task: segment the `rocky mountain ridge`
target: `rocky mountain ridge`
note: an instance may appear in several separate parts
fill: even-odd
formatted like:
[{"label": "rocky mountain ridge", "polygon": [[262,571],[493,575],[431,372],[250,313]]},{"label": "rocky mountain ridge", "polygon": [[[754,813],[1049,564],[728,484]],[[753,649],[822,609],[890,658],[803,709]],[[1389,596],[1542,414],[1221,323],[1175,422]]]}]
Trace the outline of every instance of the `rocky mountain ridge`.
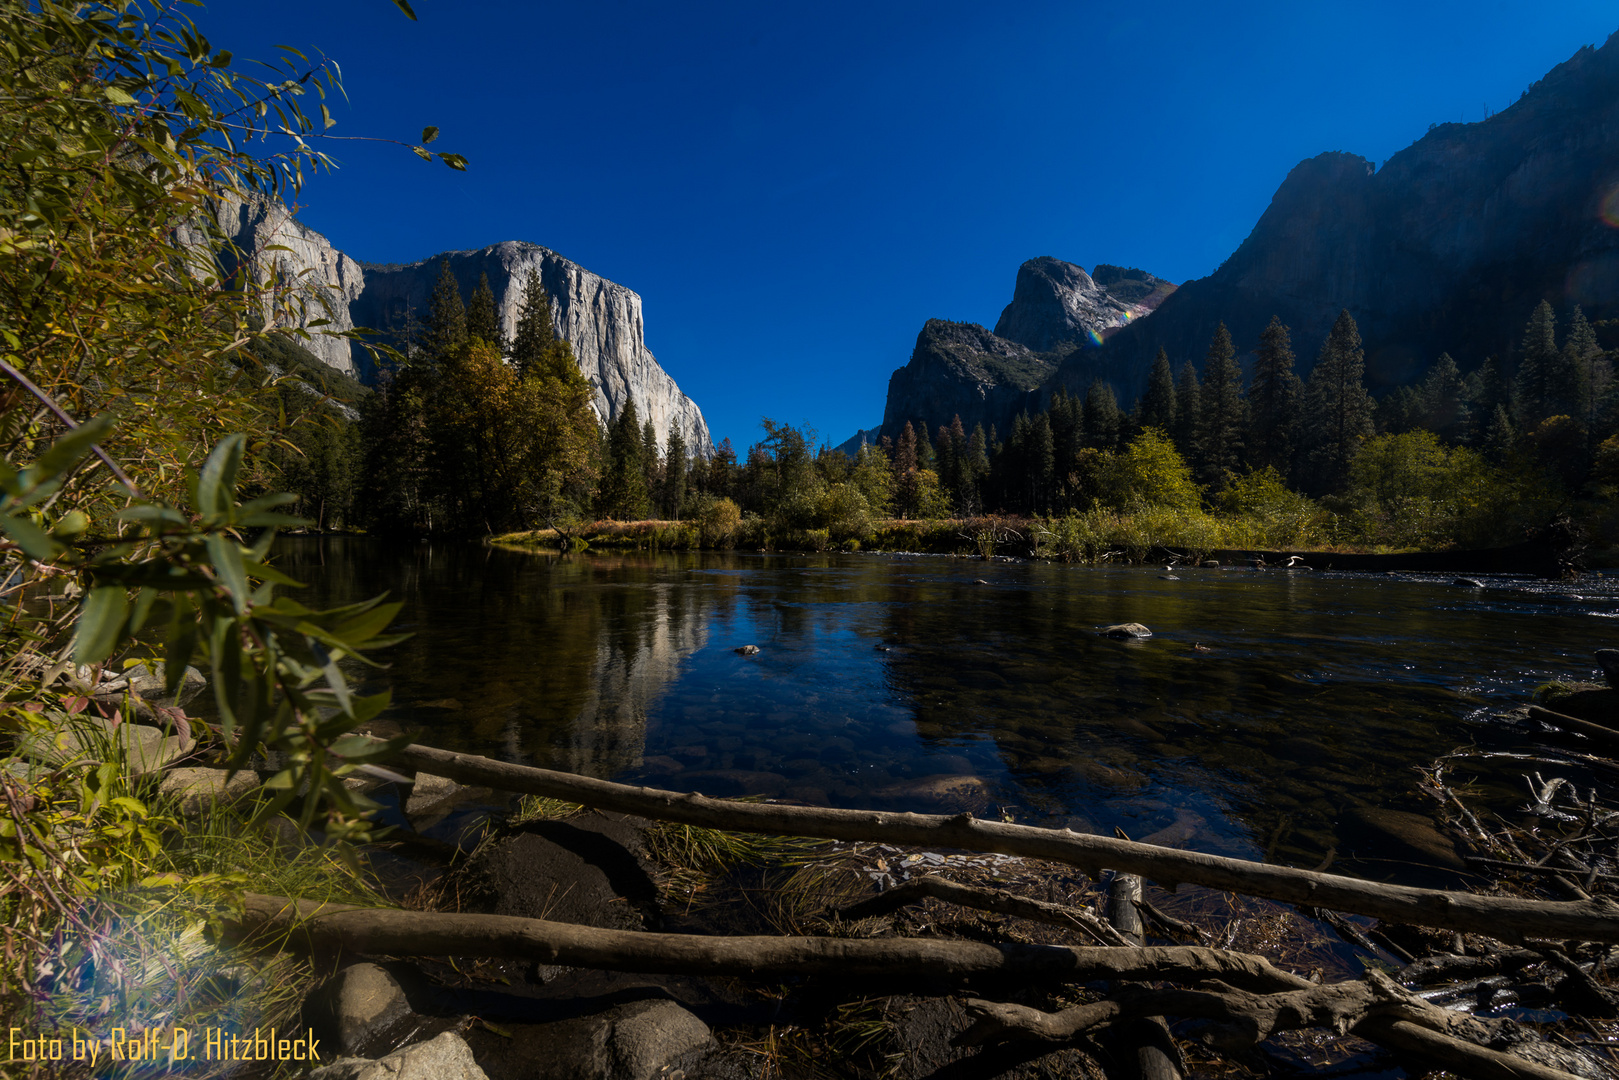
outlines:
[{"label": "rocky mountain ridge", "polygon": [[602,421],[614,421],[632,401],[642,422],[650,418],[661,443],[673,428],[681,431],[691,452],[705,456],[713,453],[711,436],[701,411],[646,349],[641,296],[539,245],[510,240],[474,251],[448,251],[409,265],[365,264],[336,249],[323,235],[301,224],[283,204],[225,201],[215,208],[216,223],[240,253],[220,268],[228,277],[245,270],[259,282],[280,281],[282,321],[311,331],[303,346],[332,369],[373,383],[377,371],[362,344],[337,335],[363,326],[397,337],[409,319],[424,320],[441,262],[448,260],[463,294],[469,298],[482,273],[488,274],[505,333],[514,333],[522,289],[530,274],[536,274],[550,297],[556,333],[570,342],[582,371],[595,388],[595,408]]},{"label": "rocky mountain ridge", "polygon": [[1026,261],[1018,271],[1012,300],[1003,311],[993,332],[979,325],[932,319],[923,326],[908,364],[892,373],[879,437],[897,438],[907,422],[926,424],[930,434],[958,414],[968,431],[976,424],[1005,430],[1018,410],[1037,406],[1041,389],[1056,373],[1064,357],[1073,351],[1091,349],[1132,321],[1152,312],[1176,289],[1173,284],[1140,270],[1100,264],[1091,275],[1079,266],[1046,255]]},{"label": "rocky mountain ridge", "polygon": [[1097,377],[1112,382],[1125,404],[1141,392],[1152,359],[1163,346],[1176,365],[1188,358],[1200,363],[1218,322],[1225,321],[1240,352],[1250,351],[1273,314],[1291,326],[1301,374],[1309,371],[1334,317],[1345,308],[1355,317],[1366,345],[1368,381],[1375,393],[1420,378],[1440,351],[1449,351],[1467,371],[1492,353],[1509,359],[1519,346],[1526,319],[1543,298],[1562,313],[1579,303],[1591,320],[1619,317],[1619,40],[1617,33],[1598,49],[1587,45],[1529,89],[1518,102],[1480,122],[1440,124],[1379,167],[1352,153],[1323,153],[1291,169],[1247,239],[1213,275],[1184,284],[1153,316],[1122,329],[1095,352],[1070,354],[1052,385],[1081,388]]}]

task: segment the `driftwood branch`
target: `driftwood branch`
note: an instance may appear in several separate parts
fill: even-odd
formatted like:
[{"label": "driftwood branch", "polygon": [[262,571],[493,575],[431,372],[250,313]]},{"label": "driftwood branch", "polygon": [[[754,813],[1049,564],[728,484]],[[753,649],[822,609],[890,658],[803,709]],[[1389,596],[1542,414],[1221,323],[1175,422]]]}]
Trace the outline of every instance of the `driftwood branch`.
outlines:
[{"label": "driftwood branch", "polygon": [[1619,903],[1603,898],[1559,902],[1476,895],[1369,882],[1353,878],[1143,844],[1107,837],[975,819],[968,813],[952,816],[804,807],[732,801],[626,785],[414,745],[400,752],[395,761],[402,766],[465,783],[567,800],[598,808],[725,830],[996,852],[1056,861],[1080,867],[1096,877],[1103,868],[1137,874],[1168,887],[1187,883],[1286,902],[1372,916],[1389,922],[1483,933],[1619,942]]},{"label": "driftwood branch", "polygon": [[[1380,973],[1370,972],[1364,980],[1259,995],[1212,982],[1198,989],[1126,989],[1107,1000],[1048,1014],[1028,1007],[973,999],[966,1004],[975,1022],[953,1042],[961,1047],[1012,1040],[1065,1043],[1103,1027],[1140,1017],[1164,1015],[1213,1021],[1204,1034],[1222,1049],[1243,1049],[1282,1031],[1316,1027],[1355,1034],[1391,1048],[1436,1058],[1461,1075],[1486,1080],[1506,1077],[1539,1080],[1573,1080],[1573,1074],[1550,1064],[1477,1044],[1498,1034],[1493,1025],[1471,1018],[1459,1018],[1404,991]],[[1540,1057],[1557,1057],[1528,1049]]]},{"label": "driftwood branch", "polygon": [[775,936],[716,937],[612,930],[509,916],[439,913],[356,907],[247,894],[241,916],[226,924],[233,938],[270,945],[293,943],[311,947],[393,955],[522,958],[550,964],[642,973],[681,973],[776,976],[817,974],[920,977],[958,982],[979,977],[1012,977],[1025,980],[1084,982],[1113,979],[1201,981],[1212,979],[1257,990],[1274,991],[1311,985],[1256,956],[1188,946],[1143,948],[1081,947],[908,939],[858,939]]},{"label": "driftwood branch", "polygon": [[967,885],[936,876],[928,876],[914,879],[839,911],[839,917],[849,921],[889,914],[905,906],[931,898],[958,905],[1083,931],[1103,945],[1126,946],[1131,944],[1113,927],[1090,912],[1083,909],[1022,897],[1007,891]]}]

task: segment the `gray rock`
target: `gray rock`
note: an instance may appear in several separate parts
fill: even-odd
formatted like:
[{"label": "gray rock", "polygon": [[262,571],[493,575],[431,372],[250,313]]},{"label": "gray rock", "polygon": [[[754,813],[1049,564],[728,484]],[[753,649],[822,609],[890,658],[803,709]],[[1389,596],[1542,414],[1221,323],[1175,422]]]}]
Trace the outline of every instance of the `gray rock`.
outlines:
[{"label": "gray rock", "polygon": [[1609,687],[1619,690],[1619,649],[1601,649],[1596,651],[1595,658]]},{"label": "gray rock", "polygon": [[137,665],[126,673],[129,689],[146,701],[159,706],[183,706],[196,696],[208,683],[205,678],[196,667],[187,667],[175,694],[171,697],[166,692],[166,665],[160,661],[150,667],[145,664]]},{"label": "gray rock", "polygon": [[250,770],[240,770],[230,776],[227,769],[207,767],[172,768],[165,775],[159,787],[159,794],[178,799],[182,815],[193,818],[217,804],[233,802],[256,790],[259,784],[258,776]]},{"label": "gray rock", "polygon": [[317,991],[310,1003],[309,1017],[314,1027],[329,1032],[339,1052],[348,1055],[361,1053],[371,1039],[409,1013],[410,1006],[403,988],[397,979],[383,967],[373,963],[358,963],[342,970]]},{"label": "gray rock", "polygon": [[739,654],[746,656],[758,654],[761,649],[757,646],[752,644],[738,647],[734,651]]},{"label": "gray rock", "polygon": [[1102,628],[1099,632],[1104,636],[1117,639],[1144,639],[1152,636],[1150,629],[1140,623],[1133,623],[1115,624]]},{"label": "gray rock", "polygon": [[308,1074],[308,1080],[489,1080],[477,1064],[467,1043],[452,1032],[444,1032],[432,1040],[405,1048],[378,1060],[343,1058]]},{"label": "gray rock", "polygon": [[54,765],[62,765],[71,761],[100,762],[120,752],[136,776],[156,772],[191,749],[192,740],[166,736],[159,728],[80,714],[55,732],[43,735],[27,735],[20,739],[18,749],[25,756]]},{"label": "gray rock", "polygon": [[424,773],[418,773],[412,786],[405,807],[406,815],[413,818],[428,815],[440,804],[453,798],[465,788],[449,779]]},{"label": "gray rock", "polygon": [[407,266],[366,266],[364,286],[347,311],[356,324],[385,329],[397,328],[406,310],[429,311],[432,289],[446,260],[466,297],[471,295],[482,274],[488,274],[503,332],[510,337],[515,331],[524,286],[535,273],[550,298],[556,333],[570,343],[582,372],[595,388],[594,406],[606,421],[616,420],[632,401],[642,422],[650,420],[661,446],[672,427],[680,430],[692,452],[705,456],[712,452],[711,435],[699,409],[645,348],[642,297],[629,289],[600,277],[552,251],[532,243],[506,241],[479,250],[444,252]]},{"label": "gray rock", "polygon": [[993,333],[1037,352],[1049,351],[1061,344],[1081,342],[1122,326],[1132,319],[1153,311],[1175,286],[1142,271],[1098,265],[1096,279],[1080,267],[1048,256],[1028,260],[1018,270],[1012,302],[1003,310]]},{"label": "gray rock", "polygon": [[480,1031],[467,1036],[491,1070],[505,1075],[563,1080],[673,1080],[717,1048],[708,1026],[677,1002],[666,998],[627,1001],[599,1012],[546,1023],[506,1025],[511,1038],[491,1038]]}]

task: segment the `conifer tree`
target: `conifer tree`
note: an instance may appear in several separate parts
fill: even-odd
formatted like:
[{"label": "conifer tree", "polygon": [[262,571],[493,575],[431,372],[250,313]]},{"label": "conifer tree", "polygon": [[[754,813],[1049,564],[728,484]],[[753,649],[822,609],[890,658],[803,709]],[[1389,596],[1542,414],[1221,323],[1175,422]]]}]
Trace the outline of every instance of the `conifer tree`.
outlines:
[{"label": "conifer tree", "polygon": [[1199,480],[1215,485],[1237,469],[1243,449],[1243,432],[1246,425],[1245,404],[1241,395],[1241,370],[1236,358],[1233,344],[1225,324],[1218,325],[1206,356],[1196,439],[1199,449]]},{"label": "conifer tree", "polygon": [[1174,380],[1166,350],[1160,347],[1149,375],[1146,389],[1139,403],[1139,423],[1143,428],[1154,427],[1168,434],[1174,432],[1176,404]]},{"label": "conifer tree", "polygon": [[1497,405],[1483,433],[1480,448],[1488,459],[1497,464],[1505,463],[1515,441],[1516,433],[1506,408],[1502,405]]},{"label": "conifer tree", "polygon": [[1548,301],[1542,300],[1532,313],[1526,326],[1517,378],[1517,396],[1521,419],[1528,428],[1555,411],[1554,402],[1558,351],[1555,338],[1556,322],[1554,311]]},{"label": "conifer tree", "polygon": [[1294,370],[1295,356],[1291,347],[1289,328],[1275,316],[1260,337],[1249,395],[1250,429],[1246,452],[1254,469],[1273,468],[1284,476],[1294,475],[1304,386]]},{"label": "conifer tree", "polygon": [[1053,435],[1049,414],[1042,411],[1031,423],[1028,458],[1029,468],[1030,510],[1035,511],[1049,511],[1055,476],[1055,459]]},{"label": "conifer tree", "polygon": [[666,443],[664,458],[664,474],[663,499],[665,516],[672,520],[679,520],[680,508],[685,495],[688,467],[688,457],[684,437],[677,424],[671,424]]},{"label": "conifer tree", "polygon": [[1447,353],[1441,353],[1426,375],[1421,390],[1421,410],[1424,418],[1423,425],[1447,442],[1456,443],[1462,441],[1468,425],[1468,414],[1464,403],[1465,383],[1453,358]]},{"label": "conifer tree", "polygon": [[[959,454],[965,447],[956,445],[951,426],[939,425],[935,447],[936,468],[942,489],[954,498],[959,484]],[[959,415],[955,422],[955,429],[960,430]]]},{"label": "conifer tree", "polygon": [[480,340],[494,346],[503,354],[508,351],[500,325],[495,298],[486,272],[481,272],[479,281],[466,308],[465,319],[467,337],[472,340]]},{"label": "conifer tree", "polygon": [[640,520],[648,515],[648,502],[643,459],[643,429],[632,399],[625,406],[619,417],[610,424],[606,450],[606,466],[599,497],[600,508],[603,516],[620,520]]},{"label": "conifer tree", "polygon": [[900,436],[893,459],[894,491],[897,513],[902,518],[909,518],[916,512],[919,489],[917,440],[913,424],[908,421]]},{"label": "conifer tree", "polygon": [[1349,464],[1363,439],[1373,434],[1373,404],[1364,386],[1364,356],[1357,326],[1347,310],[1342,310],[1324,343],[1306,389],[1306,426],[1312,442],[1310,457],[1310,487],[1319,492],[1336,492],[1347,485]]},{"label": "conifer tree", "polygon": [[661,488],[663,471],[661,465],[658,440],[652,420],[649,416],[644,422],[641,431],[641,459],[645,488],[650,501]]},{"label": "conifer tree", "polygon": [[1581,308],[1576,304],[1571,315],[1568,335],[1564,347],[1564,367],[1572,372],[1578,387],[1578,402],[1573,416],[1589,429],[1595,426],[1600,404],[1612,378],[1612,368]]},{"label": "conifer tree", "polygon": [[520,303],[516,333],[511,346],[512,363],[520,374],[527,374],[538,366],[541,358],[556,339],[552,320],[549,296],[544,289],[538,272],[533,272],[527,278]]},{"label": "conifer tree", "polygon": [[1476,448],[1484,445],[1487,430],[1492,423],[1497,409],[1503,409],[1509,418],[1516,412],[1511,385],[1505,376],[1498,358],[1489,355],[1469,380],[1471,390],[1470,413],[1471,421],[1470,440]]},{"label": "conifer tree", "polygon": [[1111,385],[1096,379],[1086,392],[1083,410],[1083,428],[1087,445],[1106,450],[1115,449],[1119,442],[1122,417]]},{"label": "conifer tree", "polygon": [[982,512],[984,506],[982,490],[990,471],[988,444],[982,424],[978,423],[974,427],[969,439],[963,475],[963,501],[959,504],[962,512],[969,515]]},{"label": "conifer tree", "polygon": [[428,324],[420,342],[429,361],[440,362],[465,346],[467,339],[466,312],[458,284],[451,270],[449,260],[441,260],[441,267],[430,302]]},{"label": "conifer tree", "polygon": [[1199,426],[1201,388],[1195,368],[1189,360],[1183,363],[1177,380],[1176,393],[1175,426],[1172,434],[1178,450],[1184,458],[1190,460],[1196,457],[1196,437]]},{"label": "conifer tree", "polygon": [[926,422],[919,421],[916,427],[918,449],[917,453],[919,469],[931,469],[937,471],[936,464],[936,455],[929,436]]}]

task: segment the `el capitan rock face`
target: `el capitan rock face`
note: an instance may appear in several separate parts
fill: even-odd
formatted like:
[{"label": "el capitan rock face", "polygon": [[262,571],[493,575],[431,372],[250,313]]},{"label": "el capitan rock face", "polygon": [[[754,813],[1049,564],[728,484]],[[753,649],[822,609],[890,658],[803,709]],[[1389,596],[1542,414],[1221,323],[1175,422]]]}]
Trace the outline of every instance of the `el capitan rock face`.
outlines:
[{"label": "el capitan rock face", "polygon": [[1293,168],[1248,238],[1215,274],[1183,285],[1153,316],[1122,329],[1097,352],[1068,357],[1055,384],[1078,389],[1097,377],[1109,380],[1127,404],[1141,391],[1152,359],[1162,345],[1177,368],[1184,358],[1200,363],[1218,322],[1225,321],[1240,353],[1252,350],[1273,313],[1290,325],[1301,372],[1308,372],[1338,310],[1349,309],[1366,344],[1368,382],[1375,391],[1418,379],[1441,350],[1450,352],[1468,370],[1490,354],[1506,356],[1517,350],[1528,315],[1545,298],[1563,315],[1577,303],[1591,320],[1619,317],[1619,84],[1618,34],[1599,49],[1585,48],[1548,74],[1513,105],[1481,122],[1441,124],[1379,168],[1354,154],[1326,152]]},{"label": "el capitan rock face", "polygon": [[700,409],[658,364],[645,345],[641,297],[633,291],[605,279],[541,246],[511,240],[476,251],[447,252],[408,266],[364,265],[333,247],[325,237],[298,222],[281,202],[224,200],[213,211],[219,227],[240,252],[239,262],[219,267],[228,278],[244,268],[261,284],[275,275],[286,284],[290,314],[281,321],[304,328],[324,318],[330,325],[312,328],[303,346],[330,367],[370,383],[376,375],[370,356],[359,344],[323,331],[345,332],[359,326],[396,334],[404,329],[407,312],[424,321],[441,261],[448,259],[465,298],[469,298],[481,274],[487,271],[507,336],[515,331],[523,284],[536,272],[550,297],[556,333],[570,342],[582,370],[595,389],[594,407],[603,421],[615,420],[632,400],[643,423],[650,417],[661,444],[672,428],[681,430],[690,453],[711,455],[713,442]]},{"label": "el capitan rock face", "polygon": [[349,340],[334,335],[354,329],[349,307],[364,287],[364,275],[359,263],[333,247],[325,237],[298,222],[282,203],[277,201],[225,199],[216,204],[212,216],[242,257],[236,264],[222,258],[221,270],[228,279],[244,268],[259,285],[276,276],[289,286],[286,303],[288,317],[279,321],[302,328],[324,319],[330,325],[314,328],[300,344],[327,365],[351,377],[358,376]]},{"label": "el capitan rock face", "polygon": [[530,274],[537,274],[550,298],[556,333],[570,342],[582,371],[595,387],[595,408],[604,421],[615,420],[632,400],[643,423],[650,418],[661,443],[672,427],[681,431],[691,451],[706,456],[712,452],[712,439],[700,410],[657,363],[645,346],[641,296],[633,291],[596,275],[544,247],[517,241],[508,241],[474,251],[446,252],[407,266],[365,266],[365,286],[349,309],[356,324],[397,334],[411,312],[418,321],[425,317],[442,262],[447,260],[464,296],[470,297],[481,275],[487,272],[503,328],[509,338],[515,331],[523,288]]}]

